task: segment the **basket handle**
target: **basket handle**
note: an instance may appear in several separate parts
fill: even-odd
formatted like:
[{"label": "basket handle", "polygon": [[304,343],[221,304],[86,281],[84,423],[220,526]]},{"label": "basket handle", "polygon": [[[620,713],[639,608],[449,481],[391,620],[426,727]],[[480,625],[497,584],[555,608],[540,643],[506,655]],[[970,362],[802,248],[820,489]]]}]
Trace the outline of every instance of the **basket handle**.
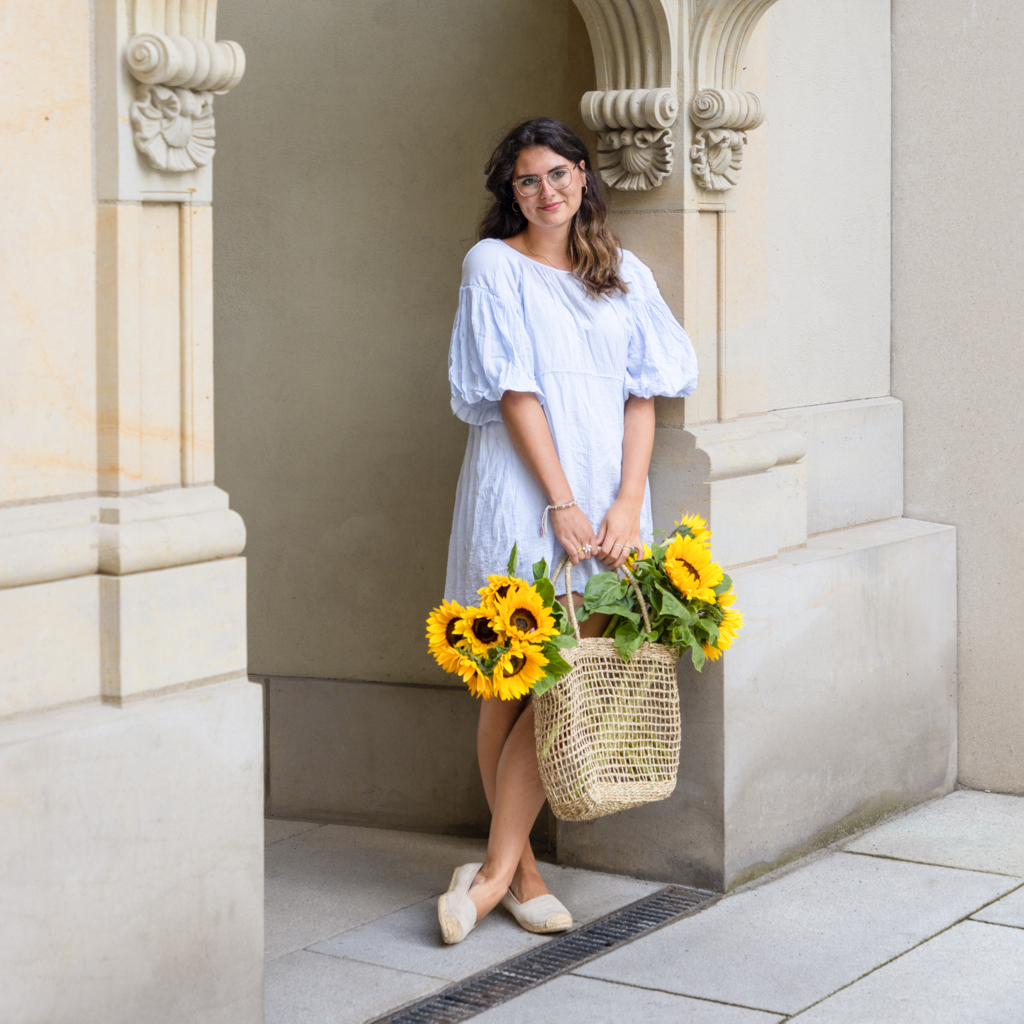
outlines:
[{"label": "basket handle", "polygon": [[[566,610],[573,628],[574,637],[578,642],[581,638],[579,627],[575,612],[574,603],[571,598],[572,591],[571,584],[571,562],[569,556],[565,555],[562,561],[552,573],[550,577],[553,583],[557,582],[558,576],[564,571],[566,587]],[[646,632],[650,635],[653,631],[646,602],[633,574],[623,565],[620,570],[630,584],[638,600]]]}]

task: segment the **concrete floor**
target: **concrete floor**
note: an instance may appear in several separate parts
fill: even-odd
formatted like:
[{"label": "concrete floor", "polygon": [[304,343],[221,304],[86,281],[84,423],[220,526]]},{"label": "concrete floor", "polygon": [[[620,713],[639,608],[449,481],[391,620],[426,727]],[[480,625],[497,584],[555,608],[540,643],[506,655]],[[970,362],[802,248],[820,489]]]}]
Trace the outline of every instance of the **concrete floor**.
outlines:
[{"label": "concrete floor", "polygon": [[[473,1019],[485,1024],[510,1024],[543,1019],[591,1023],[637,1021],[653,1024],[760,1024],[788,1020],[822,1024],[1024,1024],[1024,798],[959,790],[738,890],[705,911],[663,929]],[[462,945],[445,948],[437,932],[436,895],[445,889],[454,865],[483,858],[481,841],[298,822],[267,821],[267,1024],[346,1024],[366,1021],[547,940],[524,932],[499,908]],[[657,884],[544,864],[544,877],[581,925],[661,887]]]}]

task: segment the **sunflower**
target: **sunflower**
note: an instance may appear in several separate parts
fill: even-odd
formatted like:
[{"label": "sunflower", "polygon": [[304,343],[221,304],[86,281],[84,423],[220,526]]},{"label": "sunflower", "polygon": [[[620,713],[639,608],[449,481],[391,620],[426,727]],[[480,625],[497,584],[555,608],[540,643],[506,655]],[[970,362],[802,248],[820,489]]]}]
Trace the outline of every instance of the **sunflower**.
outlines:
[{"label": "sunflower", "polygon": [[485,699],[489,699],[495,695],[491,679],[482,672],[476,662],[470,657],[464,655],[460,657],[460,662],[457,672],[467,685],[472,695]]},{"label": "sunflower", "polygon": [[729,609],[735,601],[736,595],[732,587],[731,586],[728,590],[718,596],[717,601],[720,606],[725,609]]},{"label": "sunflower", "polygon": [[470,607],[463,610],[461,633],[468,642],[471,653],[481,657],[486,656],[492,647],[504,644],[505,637],[498,629],[490,614],[482,608],[476,607]]},{"label": "sunflower", "polygon": [[687,599],[695,598],[713,604],[716,600],[714,589],[723,578],[723,572],[718,564],[711,562],[710,549],[692,538],[676,535],[672,540],[666,552],[664,565],[665,571],[672,582]]},{"label": "sunflower", "polygon": [[717,645],[720,650],[726,650],[731,646],[743,624],[743,614],[727,609],[719,626],[719,636]]},{"label": "sunflower", "polygon": [[462,618],[466,610],[456,602],[442,601],[441,605],[433,610],[427,619],[427,630],[426,635],[430,651],[440,666],[447,672],[457,672],[463,655],[457,648],[458,643],[466,642],[462,632]]},{"label": "sunflower", "polygon": [[512,590],[523,588],[529,586],[524,580],[506,575],[489,575],[488,580],[488,585],[479,589],[478,593],[481,598],[481,607],[490,613],[493,613],[494,604],[497,599],[505,597]]},{"label": "sunflower", "polygon": [[545,639],[559,633],[553,615],[541,596],[532,586],[510,590],[506,595],[495,600],[495,620],[499,629],[512,638],[527,642],[541,642]]},{"label": "sunflower", "polygon": [[548,660],[538,645],[513,640],[509,650],[500,660],[494,671],[493,690],[494,694],[505,700],[517,699],[527,694],[545,674],[544,666],[548,665]]},{"label": "sunflower", "polygon": [[683,515],[680,520],[674,525],[688,531],[692,539],[702,544],[708,544],[711,538],[712,534],[707,528],[707,524],[705,520],[696,514],[691,515]]},{"label": "sunflower", "polygon": [[717,661],[721,656],[721,651],[716,647],[707,643],[702,643],[702,648],[706,661]]}]

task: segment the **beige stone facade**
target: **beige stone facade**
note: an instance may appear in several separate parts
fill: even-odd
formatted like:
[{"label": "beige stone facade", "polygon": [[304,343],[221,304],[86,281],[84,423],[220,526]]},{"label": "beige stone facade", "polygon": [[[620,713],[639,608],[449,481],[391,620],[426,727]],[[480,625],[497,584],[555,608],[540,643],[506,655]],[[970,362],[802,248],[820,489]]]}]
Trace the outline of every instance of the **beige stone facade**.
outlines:
[{"label": "beige stone facade", "polygon": [[[621,241],[647,263],[697,348],[702,380],[691,399],[661,402],[651,482],[658,527],[687,509],[707,516],[748,620],[739,644],[701,675],[680,669],[685,744],[678,789],[669,801],[586,825],[540,823],[562,862],[727,889],[890,811],[964,785],[1024,793],[1018,594],[1020,247],[1012,198],[1021,141],[1013,131],[1021,16],[1012,4],[857,0],[623,0],[613,20],[607,0],[259,4],[101,0],[92,4],[0,4],[0,340],[5,356],[0,455],[0,811],[3,1002],[11,1022],[255,1022],[261,1019],[263,797],[271,815],[466,834],[487,828],[473,750],[475,701],[428,658],[422,620],[442,594],[448,531],[466,430],[449,412],[445,357],[460,274],[484,201],[482,163],[507,126],[543,113],[575,124],[601,166]],[[980,136],[1000,140],[979,157]]]}]

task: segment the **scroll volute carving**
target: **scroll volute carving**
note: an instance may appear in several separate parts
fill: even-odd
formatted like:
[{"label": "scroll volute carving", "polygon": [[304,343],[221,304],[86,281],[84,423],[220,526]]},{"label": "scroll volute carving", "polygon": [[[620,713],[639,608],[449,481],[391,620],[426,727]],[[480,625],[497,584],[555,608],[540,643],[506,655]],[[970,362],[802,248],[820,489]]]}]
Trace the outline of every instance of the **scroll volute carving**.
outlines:
[{"label": "scroll volute carving", "polygon": [[738,184],[748,132],[763,123],[765,115],[759,96],[739,89],[739,80],[747,45],[761,17],[776,0],[696,0],[690,35],[690,56],[694,93],[688,114],[697,129],[690,151],[692,172],[698,184],[708,191],[725,191]]},{"label": "scroll volute carving", "polygon": [[210,163],[215,153],[213,95],[226,93],[241,81],[245,68],[245,55],[239,43],[215,41],[216,0],[181,0],[176,5],[156,0],[137,0],[128,10],[134,30],[125,57],[129,71],[137,81],[136,98],[130,109],[136,147],[156,170],[170,172],[189,172]]},{"label": "scroll volute carving", "polygon": [[646,190],[658,186],[671,171],[673,159],[672,126],[679,116],[676,90],[677,44],[677,0],[574,0],[587,26],[594,53],[598,89],[585,94],[580,104],[583,121],[598,135],[597,160],[599,173],[606,185],[624,190]]}]

